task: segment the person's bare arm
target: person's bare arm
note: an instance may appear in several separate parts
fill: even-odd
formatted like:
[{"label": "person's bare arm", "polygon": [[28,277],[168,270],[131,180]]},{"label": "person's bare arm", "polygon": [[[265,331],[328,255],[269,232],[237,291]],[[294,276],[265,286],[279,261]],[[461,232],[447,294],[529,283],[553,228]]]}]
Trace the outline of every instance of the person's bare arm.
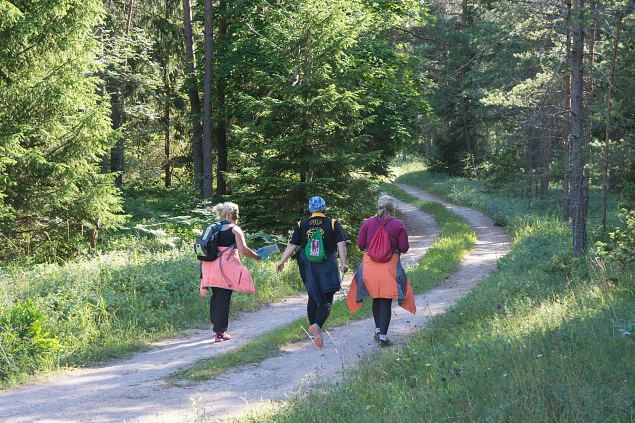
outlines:
[{"label": "person's bare arm", "polygon": [[286,261],[299,247],[300,246],[290,243],[289,243],[284,251],[282,256],[276,266],[277,271],[280,272],[282,269]]},{"label": "person's bare arm", "polygon": [[346,273],[348,270],[347,254],[346,245],[346,241],[341,241],[337,243],[337,244],[340,260],[340,268],[342,272],[342,273]]},{"label": "person's bare arm", "polygon": [[233,226],[232,230],[235,236],[236,242],[237,247],[236,247],[240,254],[244,255],[247,257],[257,260],[263,259],[253,250],[247,246],[245,239],[244,234],[241,228],[237,226]]}]

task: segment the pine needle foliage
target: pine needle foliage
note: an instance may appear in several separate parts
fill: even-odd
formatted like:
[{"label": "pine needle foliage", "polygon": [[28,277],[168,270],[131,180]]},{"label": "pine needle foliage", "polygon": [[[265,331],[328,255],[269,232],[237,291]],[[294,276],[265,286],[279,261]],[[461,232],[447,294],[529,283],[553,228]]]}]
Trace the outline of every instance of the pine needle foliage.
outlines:
[{"label": "pine needle foliage", "polygon": [[98,173],[97,158],[104,154],[112,141],[107,103],[99,96],[98,88],[100,81],[96,76],[98,69],[95,59],[97,45],[92,35],[101,18],[101,3],[95,0],[83,1],[56,0],[58,1],[0,2],[0,237],[11,242],[0,242],[0,257],[13,257],[20,253],[37,251],[55,255],[60,240],[84,242],[89,236],[95,238],[99,229],[111,227],[119,223],[120,199],[112,184],[112,177]]},{"label": "pine needle foliage", "polygon": [[372,206],[369,177],[387,173],[386,163],[412,134],[416,126],[415,114],[402,114],[405,108],[426,110],[420,95],[421,81],[412,77],[410,55],[395,50],[395,41],[388,36],[394,20],[402,19],[415,9],[393,10],[361,2],[336,0],[318,1],[295,0],[262,7],[240,26],[245,33],[238,36],[232,50],[236,66],[233,76],[240,89],[231,101],[235,120],[232,132],[238,144],[230,161],[236,164],[228,177],[235,197],[250,216],[250,223],[259,227],[273,227],[275,231],[289,228],[289,215],[298,216],[306,210],[306,199],[313,195],[322,195],[335,213],[350,225],[357,226],[359,217],[368,214]]}]

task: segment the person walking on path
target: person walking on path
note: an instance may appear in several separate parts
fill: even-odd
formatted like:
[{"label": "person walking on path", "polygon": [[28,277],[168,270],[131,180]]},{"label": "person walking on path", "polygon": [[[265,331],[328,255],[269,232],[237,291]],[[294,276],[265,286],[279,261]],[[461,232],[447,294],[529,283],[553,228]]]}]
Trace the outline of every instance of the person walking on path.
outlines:
[{"label": "person walking on path", "polygon": [[414,314],[416,310],[413,290],[400,261],[400,254],[407,252],[409,248],[408,233],[405,224],[394,216],[396,209],[394,201],[390,196],[382,195],[378,201],[378,214],[365,220],[360,229],[357,241],[358,247],[365,252],[362,262],[355,274],[347,298],[347,306],[352,313],[360,309],[365,296],[373,298],[372,308],[375,325],[374,339],[378,341],[380,347],[391,346],[392,342],[386,337],[391,318],[391,308],[393,299],[397,299],[400,306]]},{"label": "person walking on path", "polygon": [[[309,330],[315,344],[320,349],[323,345],[321,330],[330,313],[334,295],[340,289],[341,281],[339,274],[340,269],[343,275],[348,271],[346,245],[346,234],[338,221],[325,215],[326,204],[323,198],[319,196],[309,198],[308,211],[312,214],[307,218],[303,219],[295,225],[291,239],[277,264],[277,272],[281,271],[287,259],[299,249],[296,256],[301,277],[308,294],[307,313],[309,324]],[[340,264],[338,271],[337,256],[339,252]]]},{"label": "person walking on path", "polygon": [[210,318],[215,334],[215,343],[230,340],[231,336],[227,333],[230,304],[233,291],[254,294],[255,290],[253,280],[248,270],[241,262],[238,253],[256,260],[262,259],[259,255],[247,246],[243,230],[236,224],[239,217],[239,208],[234,202],[218,203],[213,209],[220,221],[221,226],[218,235],[218,258],[213,261],[201,261],[200,293],[203,298],[211,287],[212,293],[210,301]]}]

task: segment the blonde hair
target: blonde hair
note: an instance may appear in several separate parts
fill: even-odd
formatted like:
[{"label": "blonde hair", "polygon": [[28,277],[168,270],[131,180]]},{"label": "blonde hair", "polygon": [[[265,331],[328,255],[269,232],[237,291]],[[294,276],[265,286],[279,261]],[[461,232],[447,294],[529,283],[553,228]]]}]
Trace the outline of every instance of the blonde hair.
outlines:
[{"label": "blonde hair", "polygon": [[381,195],[378,200],[378,216],[381,217],[387,213],[391,214],[395,214],[396,206],[395,202],[393,198],[387,195]]},{"label": "blonde hair", "polygon": [[225,202],[227,203],[219,203],[214,206],[213,209],[219,219],[223,219],[224,218],[229,214],[238,211],[238,205],[234,203],[230,202]]}]

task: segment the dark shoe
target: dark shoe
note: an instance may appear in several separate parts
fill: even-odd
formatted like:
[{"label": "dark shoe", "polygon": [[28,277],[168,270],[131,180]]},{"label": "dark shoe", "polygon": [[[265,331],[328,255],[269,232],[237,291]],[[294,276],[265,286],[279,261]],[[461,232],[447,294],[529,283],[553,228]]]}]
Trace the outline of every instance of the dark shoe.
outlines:
[{"label": "dark shoe", "polygon": [[379,347],[382,348],[389,347],[393,345],[393,343],[391,340],[387,339],[385,340],[379,340]]},{"label": "dark shoe", "polygon": [[226,332],[217,332],[215,338],[214,342],[217,343],[230,340],[233,338]]},{"label": "dark shoe", "polygon": [[313,324],[308,328],[312,336],[313,334],[313,341],[316,346],[316,347],[321,348],[323,347],[323,342],[321,334],[320,329],[317,325],[318,324]]},{"label": "dark shoe", "polygon": [[378,337],[380,336],[379,332],[375,332],[373,336],[373,338],[375,341],[379,341],[380,338]]}]

